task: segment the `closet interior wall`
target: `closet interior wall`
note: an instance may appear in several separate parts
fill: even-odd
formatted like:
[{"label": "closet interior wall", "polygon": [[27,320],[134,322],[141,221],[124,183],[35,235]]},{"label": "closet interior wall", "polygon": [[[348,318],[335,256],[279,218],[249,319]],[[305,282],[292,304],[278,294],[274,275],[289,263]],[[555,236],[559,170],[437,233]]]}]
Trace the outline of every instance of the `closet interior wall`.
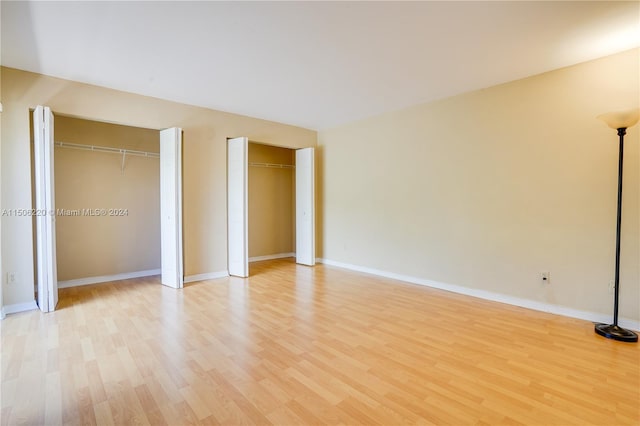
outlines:
[{"label": "closet interior wall", "polygon": [[[94,151],[56,146],[54,152],[55,184],[55,201],[57,211],[82,212],[78,215],[58,215],[56,221],[56,239],[58,280],[62,281],[154,270],[160,269],[160,223],[159,158],[124,155],[115,153]],[[92,121],[56,115],[55,120],[55,141],[66,143],[149,152],[159,154],[159,131]],[[84,209],[106,209],[107,216],[83,214]]]},{"label": "closet interior wall", "polygon": [[295,150],[250,142],[248,146],[248,206],[248,220],[249,260],[266,257],[294,257],[295,246]]}]

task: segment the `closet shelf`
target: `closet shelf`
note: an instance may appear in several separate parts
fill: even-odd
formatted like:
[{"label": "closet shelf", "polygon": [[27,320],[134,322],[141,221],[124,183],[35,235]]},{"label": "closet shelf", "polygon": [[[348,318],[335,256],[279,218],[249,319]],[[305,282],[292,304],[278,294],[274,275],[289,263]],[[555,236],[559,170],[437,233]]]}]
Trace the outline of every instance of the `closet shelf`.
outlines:
[{"label": "closet shelf", "polygon": [[154,152],[149,152],[118,148],[87,145],[59,141],[54,143],[57,147],[77,149],[90,151],[110,153],[120,154],[128,156],[130,155],[154,158],[159,158],[161,154]]},{"label": "closet shelf", "polygon": [[252,167],[261,167],[272,168],[291,169],[295,169],[295,165],[281,164],[266,163],[256,162],[249,162],[248,165]]}]

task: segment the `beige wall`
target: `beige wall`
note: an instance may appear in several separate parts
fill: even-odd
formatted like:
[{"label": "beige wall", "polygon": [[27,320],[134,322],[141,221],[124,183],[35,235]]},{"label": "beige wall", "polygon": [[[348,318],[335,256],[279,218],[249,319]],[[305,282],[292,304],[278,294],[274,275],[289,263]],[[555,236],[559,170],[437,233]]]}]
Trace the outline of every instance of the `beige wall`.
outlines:
[{"label": "beige wall", "polygon": [[55,118],[55,137],[56,141],[113,148],[118,148],[156,153],[160,153],[159,134],[158,130],[121,125],[78,118],[57,114]]},{"label": "beige wall", "polygon": [[[226,211],[226,137],[243,136],[274,145],[294,148],[315,146],[317,135],[314,131],[267,121],[191,106],[40,75],[2,67],[2,93],[4,109],[2,124],[2,208],[31,208],[31,199],[29,125],[29,109],[39,104],[51,106],[53,113],[156,130],[175,126],[183,128],[184,243],[185,275],[194,275],[227,270]],[[2,266],[4,271],[15,271],[17,282],[11,286],[4,286],[4,305],[27,303],[34,300],[33,252],[31,219],[13,217],[2,220]]]},{"label": "beige wall", "polygon": [[[249,207],[249,257],[253,257],[290,253],[295,251],[294,237],[295,222],[294,217],[294,185],[295,169],[258,167],[249,165],[248,197]],[[264,163],[293,165],[295,151],[290,149],[250,143],[248,154],[249,163]]]},{"label": "beige wall", "polygon": [[[608,281],[613,280],[618,150],[616,132],[595,118],[600,113],[639,106],[639,49],[518,81],[375,117],[319,133],[319,253],[325,259],[594,313],[612,314],[613,297],[608,290]],[[639,321],[639,220],[639,125],[629,130],[626,138],[620,316]],[[538,277],[539,271],[551,272],[551,284],[544,287]]]},{"label": "beige wall", "polygon": [[[103,209],[126,209],[126,215],[104,216],[58,216],[56,222],[57,260],[58,279],[62,281],[83,278],[160,269],[160,223],[159,158],[133,156],[125,157],[125,166],[122,170],[122,155],[56,147],[54,154],[56,208],[66,210]],[[159,152],[159,131],[78,119],[58,115],[55,119],[55,131],[56,141],[151,152]]]}]

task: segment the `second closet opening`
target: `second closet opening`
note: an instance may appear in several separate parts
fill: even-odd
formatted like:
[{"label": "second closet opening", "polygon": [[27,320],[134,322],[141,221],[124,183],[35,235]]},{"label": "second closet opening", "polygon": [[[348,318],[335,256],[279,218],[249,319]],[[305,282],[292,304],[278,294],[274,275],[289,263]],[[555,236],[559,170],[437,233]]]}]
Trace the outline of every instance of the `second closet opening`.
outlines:
[{"label": "second closet opening", "polygon": [[250,262],[272,259],[294,257],[296,236],[295,209],[295,150],[287,148],[277,147],[249,141],[248,148],[248,248]]}]

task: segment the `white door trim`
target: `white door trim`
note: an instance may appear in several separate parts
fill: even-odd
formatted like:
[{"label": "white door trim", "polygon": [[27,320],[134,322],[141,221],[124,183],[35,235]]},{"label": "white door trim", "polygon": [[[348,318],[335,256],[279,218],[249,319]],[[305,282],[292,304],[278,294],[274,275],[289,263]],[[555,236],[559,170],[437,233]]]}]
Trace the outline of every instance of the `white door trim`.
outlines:
[{"label": "white door trim", "polygon": [[174,127],[160,131],[160,198],[161,232],[161,284],[175,288],[183,288],[184,282],[183,259],[183,240],[182,201],[182,129]]},{"label": "white door trim", "polygon": [[35,199],[36,221],[36,254],[38,305],[41,311],[46,312],[54,311],[58,301],[56,257],[55,212],[54,151],[54,120],[53,115],[49,107],[38,105],[33,112],[34,136]]},{"label": "white door trim", "polygon": [[300,264],[311,266],[315,265],[315,171],[314,148],[306,148],[296,150],[296,177],[295,181],[296,191],[296,262]]},{"label": "white door trim", "polygon": [[248,277],[249,273],[248,239],[248,137],[238,137],[227,140],[227,190],[228,266],[229,275],[241,277]]}]

